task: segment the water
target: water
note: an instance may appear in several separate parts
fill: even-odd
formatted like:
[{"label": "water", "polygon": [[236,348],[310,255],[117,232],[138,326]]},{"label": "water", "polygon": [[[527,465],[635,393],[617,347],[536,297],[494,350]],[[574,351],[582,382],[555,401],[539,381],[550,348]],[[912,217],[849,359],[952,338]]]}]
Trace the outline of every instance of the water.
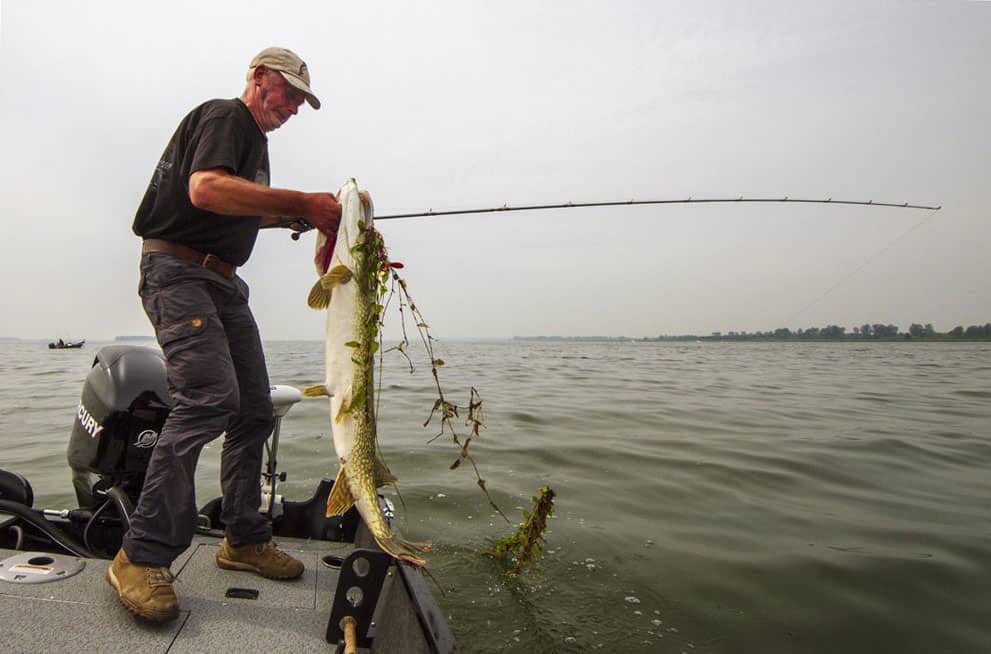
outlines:
[{"label": "water", "polygon": [[[991,344],[516,343],[439,343],[442,383],[449,400],[465,405],[472,385],[483,395],[487,428],[470,448],[496,501],[515,520],[542,483],[558,492],[541,573],[509,581],[481,551],[512,530],[488,505],[469,466],[449,471],[458,449],[446,437],[427,445],[437,426],[422,427],[435,397],[428,369],[409,375],[398,358],[386,366],[379,436],[406,503],[401,528],[410,539],[434,542],[428,565],[445,593],[438,597],[463,652],[991,652]],[[35,486],[36,506],[69,507],[73,500],[63,453],[85,376],[99,343],[78,351],[49,351],[40,343],[0,344],[0,431],[6,444],[0,466],[26,474]],[[294,500],[308,496],[319,478],[335,473],[326,402],[307,402],[295,407],[283,426],[280,463],[290,474],[283,491]],[[322,344],[314,342],[272,342],[266,348],[273,382],[303,387],[322,377]],[[203,452],[196,482],[201,502],[218,495],[219,442]]]}]

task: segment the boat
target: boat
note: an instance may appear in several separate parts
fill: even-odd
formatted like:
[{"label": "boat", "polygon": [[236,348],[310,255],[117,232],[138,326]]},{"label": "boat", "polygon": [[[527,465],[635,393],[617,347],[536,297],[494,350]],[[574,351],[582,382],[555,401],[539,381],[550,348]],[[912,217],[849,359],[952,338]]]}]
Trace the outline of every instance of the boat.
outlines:
[{"label": "boat", "polygon": [[49,349],[78,349],[83,347],[85,343],[85,339],[77,341],[65,341],[60,338],[56,341],[48,343]]},{"label": "boat", "polygon": [[[298,389],[280,384],[271,390],[276,422],[267,443],[268,458],[260,480],[264,498],[260,509],[270,520],[279,546],[305,562],[304,576],[294,581],[272,581],[247,572],[219,570],[213,559],[223,535],[219,497],[200,507],[194,543],[172,564],[180,606],[180,618],[165,624],[150,623],[129,614],[105,579],[109,560],[116,554],[141,488],[147,464],[170,406],[164,359],[160,350],[132,345],[110,345],[100,349],[87,376],[66,452],[77,506],[69,509],[35,508],[32,484],[17,472],[0,469],[0,620],[4,652],[110,651],[207,652],[401,652],[405,654],[442,654],[456,651],[456,641],[419,568],[398,561],[378,548],[355,508],[336,518],[323,515],[333,479],[320,479],[310,497],[295,501],[284,498],[277,487],[287,476],[276,468],[281,421],[302,397]],[[378,497],[388,521],[395,518],[395,507],[386,497]]]}]

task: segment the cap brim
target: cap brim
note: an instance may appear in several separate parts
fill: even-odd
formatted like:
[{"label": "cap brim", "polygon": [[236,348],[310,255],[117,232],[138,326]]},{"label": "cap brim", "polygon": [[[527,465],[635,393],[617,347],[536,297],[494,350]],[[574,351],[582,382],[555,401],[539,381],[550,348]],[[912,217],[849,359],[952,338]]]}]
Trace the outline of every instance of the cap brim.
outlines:
[{"label": "cap brim", "polygon": [[306,83],[301,79],[291,74],[284,71],[278,71],[289,84],[300,91],[304,94],[309,105],[315,110],[320,109],[321,103]]}]

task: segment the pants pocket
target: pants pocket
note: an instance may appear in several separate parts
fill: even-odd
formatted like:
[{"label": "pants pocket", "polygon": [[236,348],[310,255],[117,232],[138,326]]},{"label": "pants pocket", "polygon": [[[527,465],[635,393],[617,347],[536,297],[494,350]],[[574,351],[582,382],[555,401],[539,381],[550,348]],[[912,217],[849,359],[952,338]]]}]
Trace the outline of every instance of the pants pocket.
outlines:
[{"label": "pants pocket", "polygon": [[[231,406],[236,404],[237,384],[224,325],[219,315],[208,281],[181,281],[159,289],[148,283],[142,297],[145,310],[155,329],[156,337],[165,357],[167,370],[173,393],[181,393],[192,403]],[[233,405],[229,394],[234,393]]]},{"label": "pants pocket", "polygon": [[201,317],[190,317],[157,330],[157,338],[160,345],[167,357],[180,351],[196,342],[196,337],[204,332],[211,318],[205,315]]}]

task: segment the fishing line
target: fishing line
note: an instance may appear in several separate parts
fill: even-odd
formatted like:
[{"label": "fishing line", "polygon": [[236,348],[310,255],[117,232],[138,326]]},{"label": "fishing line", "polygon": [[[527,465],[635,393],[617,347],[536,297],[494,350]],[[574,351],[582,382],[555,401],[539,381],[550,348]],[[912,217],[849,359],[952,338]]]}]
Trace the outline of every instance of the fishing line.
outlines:
[{"label": "fishing line", "polygon": [[800,316],[835,290],[860,273],[875,259],[882,254],[889,250],[902,239],[931,219],[934,214],[930,214],[925,217],[878,250],[873,253],[859,266],[850,273],[842,278],[832,286],[800,310],[793,315],[784,323],[786,325],[791,324]]}]

